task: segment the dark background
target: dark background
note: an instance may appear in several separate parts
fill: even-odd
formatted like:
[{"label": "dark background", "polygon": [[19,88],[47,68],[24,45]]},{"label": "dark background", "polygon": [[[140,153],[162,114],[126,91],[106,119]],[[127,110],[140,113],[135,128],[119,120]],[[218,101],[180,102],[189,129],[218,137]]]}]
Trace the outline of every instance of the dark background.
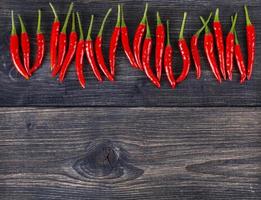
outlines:
[{"label": "dark background", "polygon": [[[148,19],[154,34],[156,23],[156,11],[160,12],[163,21],[171,20],[171,40],[175,50],[174,63],[176,76],[181,73],[182,64],[177,45],[178,35],[184,10],[189,13],[184,36],[189,39],[201,26],[199,15],[207,17],[210,11],[220,8],[220,17],[226,34],[231,27],[230,16],[238,11],[239,17],[237,27],[240,42],[246,55],[244,3],[249,6],[249,12],[257,33],[256,61],[252,79],[243,85],[239,85],[239,74],[236,66],[232,82],[226,81],[220,85],[215,80],[204,55],[202,36],[200,46],[203,70],[202,79],[197,82],[193,66],[188,78],[175,90],[171,90],[164,74],[161,90],[156,89],[142,72],[137,71],[130,66],[120,45],[117,57],[117,74],[115,84],[105,80],[103,84],[98,83],[85,60],[85,72],[87,80],[87,89],[81,89],[76,77],[74,64],[71,65],[64,84],[51,77],[49,63],[49,44],[42,68],[27,82],[15,70],[10,60],[9,51],[9,39],[11,28],[11,10],[22,15],[31,39],[32,52],[35,52],[35,34],[37,22],[37,9],[42,9],[43,15],[42,28],[48,44],[53,15],[46,0],[1,0],[0,7],[0,159],[0,199],[8,200],[13,199],[260,199],[261,143],[261,72],[260,68],[261,58],[259,54],[261,47],[260,39],[261,25],[260,14],[261,4],[260,0],[228,1],[223,0],[175,1],[75,1],[75,10],[80,12],[86,34],[91,13],[95,15],[93,39],[97,33],[101,22],[108,8],[114,8],[104,31],[104,53],[107,59],[110,36],[116,20],[118,2],[124,4],[126,21],[131,39],[143,13],[145,2],[149,3]],[[69,6],[69,1],[53,1],[62,22]],[[16,17],[17,31],[21,30]],[[34,61],[34,53],[30,59]]]}]

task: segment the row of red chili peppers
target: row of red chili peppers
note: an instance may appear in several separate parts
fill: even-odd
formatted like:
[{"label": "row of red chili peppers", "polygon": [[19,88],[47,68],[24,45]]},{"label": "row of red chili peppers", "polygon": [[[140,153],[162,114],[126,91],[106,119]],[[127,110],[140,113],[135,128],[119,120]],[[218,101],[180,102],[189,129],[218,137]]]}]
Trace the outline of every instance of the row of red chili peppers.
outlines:
[{"label": "row of red chili peppers", "polygon": [[[162,74],[162,68],[164,67],[168,79],[172,88],[175,88],[177,84],[185,80],[189,73],[191,64],[190,51],[183,34],[184,32],[187,15],[185,11],[179,37],[178,45],[183,61],[183,68],[181,73],[177,79],[175,78],[172,65],[173,59],[173,49],[170,42],[169,20],[167,22],[167,30],[165,33],[165,27],[161,20],[159,13],[157,11],[156,45],[155,52],[155,76],[150,64],[152,45],[152,40],[147,16],[148,4],[146,5],[143,17],[135,33],[132,49],[129,41],[128,30],[124,19],[123,8],[118,4],[118,13],[117,22],[112,34],[109,51],[109,61],[110,71],[108,68],[105,61],[102,50],[102,37],[105,24],[107,19],[111,12],[110,8],[103,20],[99,33],[93,45],[91,35],[94,17],[92,14],[86,41],[84,39],[80,16],[76,12],[80,33],[79,41],[75,26],[75,14],[73,11],[73,2],[70,6],[63,26],[60,32],[60,23],[59,18],[52,4],[50,4],[55,17],[52,27],[50,42],[50,58],[52,73],[54,77],[60,72],[59,79],[62,83],[69,66],[76,53],[76,71],[80,84],[84,88],[86,83],[83,71],[83,65],[84,51],[95,76],[101,82],[102,78],[99,68],[110,81],[114,81],[116,62],[116,55],[118,46],[118,42],[121,36],[122,45],[130,64],[137,69],[144,70],[148,78],[159,88]],[[221,74],[225,80],[227,76],[232,81],[233,61],[235,56],[241,76],[241,84],[246,78],[250,79],[253,69],[255,53],[255,29],[249,18],[247,7],[245,6],[248,54],[248,63],[246,68],[242,52],[238,40],[235,28],[237,17],[237,13],[232,21],[232,26],[224,44],[222,26],[219,17],[219,9],[216,10],[213,26],[215,39],[208,26],[212,13],[206,21],[201,17],[203,25],[201,29],[194,34],[191,40],[190,47],[195,66],[197,79],[201,78],[201,65],[200,56],[198,48],[198,39],[202,31],[205,30],[204,43],[205,52],[212,70],[217,80],[221,83],[222,79]],[[39,10],[37,33],[37,54],[35,62],[32,68],[30,68],[30,41],[21,17],[19,16],[22,31],[21,36],[21,47],[23,55],[23,65],[20,59],[19,48],[19,40],[14,23],[14,16],[12,10],[12,32],[10,42],[10,50],[13,62],[18,71],[22,75],[27,79],[41,66],[43,59],[45,46],[44,40],[44,36],[41,31],[41,11]],[[69,38],[69,47],[67,51],[67,24],[72,14],[72,29]],[[215,41],[218,52],[219,66],[214,53]],[[144,41],[143,38],[146,33]]]}]

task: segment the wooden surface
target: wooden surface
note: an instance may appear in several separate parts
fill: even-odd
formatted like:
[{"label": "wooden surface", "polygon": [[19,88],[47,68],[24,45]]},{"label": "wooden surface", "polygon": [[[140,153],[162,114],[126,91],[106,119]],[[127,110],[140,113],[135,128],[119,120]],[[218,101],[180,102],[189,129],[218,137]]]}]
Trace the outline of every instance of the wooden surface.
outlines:
[{"label": "wooden surface", "polygon": [[[0,7],[0,158],[0,200],[43,200],[52,199],[85,200],[162,199],[221,200],[261,199],[261,67],[261,39],[260,0],[242,0],[234,1],[218,0],[182,1],[170,0],[159,1],[151,0],[148,14],[153,34],[155,30],[155,11],[160,11],[163,20],[171,19],[171,39],[175,49],[174,61],[176,75],[180,73],[182,64],[177,49],[177,39],[183,12],[189,12],[185,35],[188,39],[201,25],[198,16],[206,16],[218,6],[221,11],[221,19],[226,32],[230,27],[229,16],[236,12],[240,13],[237,26],[241,44],[245,50],[245,37],[243,5],[247,2],[252,20],[257,30],[257,57],[252,80],[243,85],[239,85],[239,76],[236,68],[233,81],[218,85],[214,79],[205,58],[201,40],[200,49],[203,65],[203,79],[196,82],[193,65],[188,79],[175,90],[171,90],[164,74],[162,89],[155,89],[143,74],[130,67],[120,47],[117,58],[117,81],[113,84],[106,81],[102,84],[97,83],[86,62],[87,90],[80,89],[73,64],[63,86],[55,79],[51,78],[49,66],[49,53],[47,52],[43,67],[28,81],[23,80],[16,72],[11,64],[8,49],[11,24],[10,13],[12,9],[23,16],[28,31],[32,38],[32,51],[35,49],[36,10],[41,8],[43,12],[43,30],[49,44],[49,34],[53,17],[46,0],[1,0]],[[113,11],[104,34],[104,52],[107,56],[109,39],[116,19],[116,5],[123,2],[131,39],[143,12],[145,1],[80,1],[75,1],[75,9],[80,12],[86,32],[91,14],[95,14],[94,38],[107,9],[112,7]],[[54,4],[63,22],[70,1],[58,0]],[[16,18],[17,30],[21,29]]]}]

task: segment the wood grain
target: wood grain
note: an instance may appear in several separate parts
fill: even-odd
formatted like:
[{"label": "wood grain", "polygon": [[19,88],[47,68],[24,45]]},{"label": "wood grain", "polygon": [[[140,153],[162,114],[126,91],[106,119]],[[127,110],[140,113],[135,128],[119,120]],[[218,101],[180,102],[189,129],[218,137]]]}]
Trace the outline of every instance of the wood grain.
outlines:
[{"label": "wood grain", "polygon": [[[201,25],[198,16],[206,16],[218,6],[221,11],[221,19],[226,33],[230,27],[230,15],[236,12],[240,13],[237,28],[242,46],[245,50],[245,20],[243,10],[243,4],[248,4],[251,17],[257,29],[257,55],[253,79],[244,85],[239,84],[239,76],[236,68],[233,82],[226,82],[220,85],[215,81],[205,58],[201,41],[200,49],[203,65],[203,78],[199,81],[195,80],[194,68],[192,68],[189,78],[174,91],[171,90],[165,76],[163,79],[162,90],[155,89],[144,74],[131,68],[120,47],[117,58],[117,81],[113,84],[106,81],[101,85],[94,78],[89,67],[86,63],[87,90],[81,90],[77,81],[74,64],[71,68],[64,85],[59,84],[57,80],[51,78],[49,66],[49,55],[47,53],[43,67],[28,81],[23,80],[16,72],[10,60],[8,49],[10,29],[11,28],[10,11],[13,10],[23,16],[28,31],[32,38],[32,48],[35,49],[35,34],[37,15],[37,9],[41,8],[43,12],[43,30],[49,43],[49,34],[53,17],[48,4],[49,0],[27,0],[23,1],[11,0],[1,0],[0,9],[0,53],[0,106],[133,106],[142,106],[146,107],[153,106],[247,106],[261,106],[261,100],[261,57],[259,53],[261,49],[261,26],[260,13],[261,5],[259,0],[240,0],[236,1],[216,0],[210,1],[206,0],[194,1],[189,0],[181,1],[163,1],[149,0],[150,6],[148,15],[153,34],[155,30],[155,11],[160,11],[163,20],[171,19],[171,39],[176,50],[174,55],[175,67],[175,74],[179,74],[181,70],[181,60],[177,48],[177,38],[180,27],[183,12],[188,11],[189,15],[186,27],[185,35],[188,39]],[[104,53],[107,57],[110,35],[116,19],[116,7],[117,3],[123,3],[125,7],[126,21],[129,27],[131,39],[143,12],[145,1],[83,1],[77,0],[74,8],[81,13],[84,24],[84,29],[86,33],[91,13],[95,15],[95,23],[93,37],[96,35],[102,19],[108,8],[112,7],[114,12],[106,26],[106,30],[104,34]],[[59,0],[54,3],[62,22],[66,13],[69,1]],[[19,31],[18,21],[16,18],[17,27]]]},{"label": "wood grain", "polygon": [[0,108],[0,200],[22,199],[148,199],[260,199],[261,133],[261,108],[79,108],[61,109],[17,108]]}]

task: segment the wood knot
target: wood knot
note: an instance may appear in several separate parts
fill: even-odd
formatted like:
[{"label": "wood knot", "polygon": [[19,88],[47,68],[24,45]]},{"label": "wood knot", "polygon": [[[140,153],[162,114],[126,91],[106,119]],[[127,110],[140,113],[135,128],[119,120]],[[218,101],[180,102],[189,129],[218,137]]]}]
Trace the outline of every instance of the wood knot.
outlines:
[{"label": "wood knot", "polygon": [[101,181],[107,180],[111,181],[118,182],[135,179],[143,174],[143,170],[136,167],[129,163],[129,156],[127,152],[120,147],[108,140],[104,141],[97,141],[90,144],[86,149],[87,153],[85,157],[79,159],[73,166],[74,170],[80,175],[85,178],[99,180],[103,180]]}]

